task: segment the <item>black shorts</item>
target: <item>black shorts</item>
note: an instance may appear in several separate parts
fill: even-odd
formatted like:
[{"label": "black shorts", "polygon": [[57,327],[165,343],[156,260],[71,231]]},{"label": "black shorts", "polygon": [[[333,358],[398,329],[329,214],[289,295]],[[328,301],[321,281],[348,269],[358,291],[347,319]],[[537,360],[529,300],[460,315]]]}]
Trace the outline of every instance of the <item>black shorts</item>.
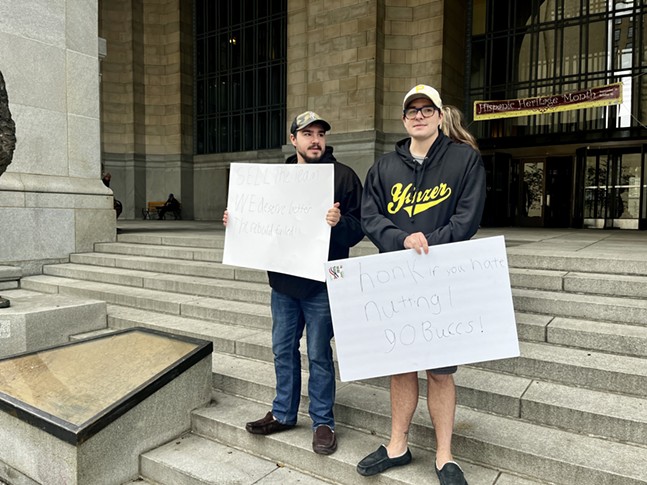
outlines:
[{"label": "black shorts", "polygon": [[457,366],[449,366],[451,367],[446,367],[434,369],[430,369],[427,371],[432,374],[445,375],[454,374],[457,370]]}]

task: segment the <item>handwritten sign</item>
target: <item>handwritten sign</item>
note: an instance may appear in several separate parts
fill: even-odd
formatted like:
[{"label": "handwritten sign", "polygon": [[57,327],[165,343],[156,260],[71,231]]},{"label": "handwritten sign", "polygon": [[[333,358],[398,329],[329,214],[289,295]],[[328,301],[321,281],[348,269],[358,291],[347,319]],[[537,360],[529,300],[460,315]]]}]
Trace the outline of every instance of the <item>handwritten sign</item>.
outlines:
[{"label": "handwritten sign", "polygon": [[327,211],[333,206],[334,188],[333,164],[292,164],[288,165],[233,163],[230,169],[228,204],[228,222],[225,237],[223,263],[231,265],[274,271],[321,281],[325,280],[323,265],[327,260],[330,237],[330,228],[325,219]]},{"label": "handwritten sign", "polygon": [[507,258],[503,236],[430,247],[430,253],[419,255],[413,249],[335,261],[326,263],[327,280],[341,379],[345,381],[520,356],[508,270]]}]

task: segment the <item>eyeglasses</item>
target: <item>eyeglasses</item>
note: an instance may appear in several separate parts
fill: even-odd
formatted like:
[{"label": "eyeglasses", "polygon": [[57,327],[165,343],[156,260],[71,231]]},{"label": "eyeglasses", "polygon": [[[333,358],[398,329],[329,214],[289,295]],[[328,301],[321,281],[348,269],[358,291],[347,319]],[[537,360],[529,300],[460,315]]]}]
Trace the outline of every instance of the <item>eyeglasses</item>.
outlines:
[{"label": "eyeglasses", "polygon": [[421,112],[424,118],[428,118],[434,115],[437,110],[437,108],[433,106],[426,106],[419,108],[408,108],[403,111],[405,118],[410,120],[415,119],[418,113]]}]

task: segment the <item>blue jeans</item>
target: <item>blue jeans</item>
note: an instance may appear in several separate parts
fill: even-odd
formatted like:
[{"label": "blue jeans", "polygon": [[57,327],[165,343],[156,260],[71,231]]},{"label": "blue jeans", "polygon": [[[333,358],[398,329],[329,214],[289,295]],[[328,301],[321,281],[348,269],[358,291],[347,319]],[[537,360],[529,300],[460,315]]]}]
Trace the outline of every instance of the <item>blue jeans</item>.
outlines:
[{"label": "blue jeans", "polygon": [[272,341],[276,378],[276,396],[273,403],[272,413],[279,422],[286,424],[296,424],[301,392],[301,360],[299,345],[305,326],[309,367],[308,393],[310,402],[309,413],[313,423],[313,429],[320,425],[327,425],[334,429],[333,407],[335,398],[335,375],[331,345],[333,330],[327,291],[324,287],[322,291],[306,299],[295,299],[272,289],[271,306],[273,322]]}]

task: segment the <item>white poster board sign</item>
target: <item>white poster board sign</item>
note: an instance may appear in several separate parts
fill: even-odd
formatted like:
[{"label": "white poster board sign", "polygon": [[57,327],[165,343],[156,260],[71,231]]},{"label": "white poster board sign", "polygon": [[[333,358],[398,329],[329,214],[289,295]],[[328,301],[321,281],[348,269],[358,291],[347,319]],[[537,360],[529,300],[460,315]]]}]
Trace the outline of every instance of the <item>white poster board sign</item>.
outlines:
[{"label": "white poster board sign", "polygon": [[345,381],[520,356],[504,240],[502,236],[429,247],[429,254],[418,255],[413,249],[341,260],[326,263],[327,280],[341,380]]},{"label": "white poster board sign", "polygon": [[323,264],[327,261],[330,237],[330,228],[325,219],[328,210],[333,206],[334,190],[334,170],[332,164],[263,164],[231,163],[227,209],[228,221],[225,236],[223,260],[225,264],[284,273],[320,281],[325,281]]}]

